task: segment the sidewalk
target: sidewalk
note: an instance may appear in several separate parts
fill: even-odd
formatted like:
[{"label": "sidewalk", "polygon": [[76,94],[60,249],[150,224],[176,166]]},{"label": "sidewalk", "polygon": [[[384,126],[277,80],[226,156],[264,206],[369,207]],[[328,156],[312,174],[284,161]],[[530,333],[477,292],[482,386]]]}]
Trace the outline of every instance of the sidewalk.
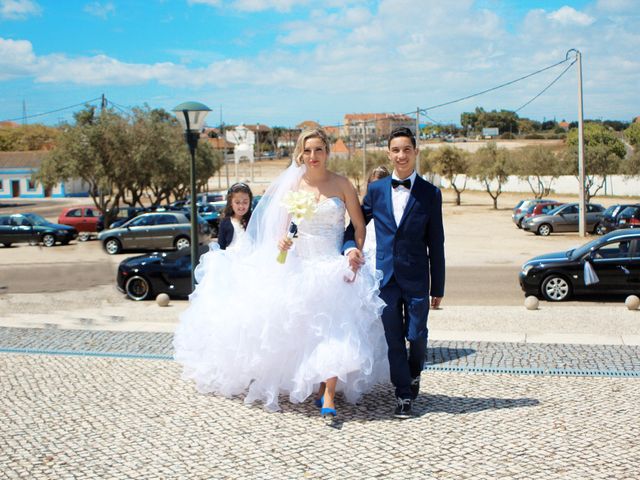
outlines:
[{"label": "sidewalk", "polygon": [[[640,310],[630,312],[622,303],[614,307],[589,303],[568,305],[541,301],[539,310],[531,311],[522,306],[449,306],[445,303],[442,309],[429,313],[430,340],[442,340],[506,342],[623,345],[640,345]],[[101,286],[90,290],[61,292],[53,294],[0,294],[0,326],[14,327],[154,332],[173,332],[180,314],[188,305],[187,300],[172,300],[169,307],[160,307],[154,301],[136,302],[127,300],[111,286]]]}]

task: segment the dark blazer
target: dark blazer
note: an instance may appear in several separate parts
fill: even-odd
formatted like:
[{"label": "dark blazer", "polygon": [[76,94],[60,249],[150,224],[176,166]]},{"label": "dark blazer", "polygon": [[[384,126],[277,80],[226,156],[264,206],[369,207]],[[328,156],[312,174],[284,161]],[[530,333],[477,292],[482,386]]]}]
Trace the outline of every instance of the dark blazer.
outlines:
[{"label": "dark blazer", "polygon": [[230,243],[232,242],[234,234],[234,229],[230,217],[226,217],[221,220],[219,225],[218,234],[218,242],[221,249],[225,250]]},{"label": "dark blazer", "polygon": [[[367,193],[363,201],[362,209],[367,223],[373,218],[375,222],[376,240],[376,269],[383,271],[382,288],[394,277],[402,289],[409,293],[423,295],[428,292],[431,296],[440,297],[444,296],[445,271],[444,244],[444,232],[442,218],[442,197],[441,190],[417,175],[401,220],[397,227],[393,213],[391,175],[369,185]],[[353,229],[351,225],[345,233],[345,249],[356,245],[353,241]]]}]

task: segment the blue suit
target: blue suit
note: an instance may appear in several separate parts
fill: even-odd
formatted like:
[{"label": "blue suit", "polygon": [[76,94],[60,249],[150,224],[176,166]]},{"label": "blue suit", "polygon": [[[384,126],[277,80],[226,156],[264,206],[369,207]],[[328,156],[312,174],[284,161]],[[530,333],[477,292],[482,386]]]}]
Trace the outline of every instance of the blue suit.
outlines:
[{"label": "blue suit", "polygon": [[[366,222],[375,219],[376,243],[376,268],[383,273],[380,295],[387,305],[381,315],[389,351],[391,379],[396,389],[396,397],[411,398],[411,380],[420,375],[425,357],[428,332],[427,323],[431,296],[444,297],[445,270],[444,247],[444,232],[442,220],[442,197],[439,189],[417,175],[400,222],[397,226],[393,212],[391,177],[386,177],[370,184],[362,206]],[[345,250],[356,245],[353,241],[354,228],[350,225],[345,234]],[[409,341],[410,347],[407,353],[405,339]]]}]

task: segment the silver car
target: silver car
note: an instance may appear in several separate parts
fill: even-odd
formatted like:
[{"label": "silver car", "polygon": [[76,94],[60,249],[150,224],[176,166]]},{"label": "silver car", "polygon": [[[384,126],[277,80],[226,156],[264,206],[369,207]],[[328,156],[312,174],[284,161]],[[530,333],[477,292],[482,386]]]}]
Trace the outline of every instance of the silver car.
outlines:
[{"label": "silver car", "polygon": [[[554,232],[579,232],[579,210],[578,203],[569,203],[557,207],[546,214],[532,217],[523,223],[524,230],[533,232],[538,235],[547,236]],[[604,206],[597,204],[587,204],[586,225],[586,230],[590,232],[599,233],[604,210]]]},{"label": "silver car", "polygon": [[[156,212],[143,214],[132,219],[119,227],[102,231],[98,235],[98,239],[103,242],[104,250],[113,256],[125,249],[181,249],[190,247],[191,241],[191,227],[189,217],[181,212]],[[207,244],[210,240],[210,229],[206,221],[198,217],[198,237],[199,244]]]}]

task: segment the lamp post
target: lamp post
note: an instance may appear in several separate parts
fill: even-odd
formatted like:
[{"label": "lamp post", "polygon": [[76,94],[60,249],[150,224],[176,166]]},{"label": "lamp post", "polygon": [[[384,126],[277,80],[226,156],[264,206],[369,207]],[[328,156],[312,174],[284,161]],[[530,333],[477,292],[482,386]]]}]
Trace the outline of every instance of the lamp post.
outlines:
[{"label": "lamp post", "polygon": [[195,288],[195,269],[197,262],[199,242],[197,214],[196,182],[195,159],[195,155],[200,132],[204,125],[204,121],[210,109],[202,103],[196,102],[185,102],[180,104],[173,109],[180,124],[184,130],[185,134],[185,139],[187,143],[191,154],[190,175],[190,185],[191,211],[190,215],[191,225],[191,240],[190,244],[191,254],[191,278],[192,292]]}]

